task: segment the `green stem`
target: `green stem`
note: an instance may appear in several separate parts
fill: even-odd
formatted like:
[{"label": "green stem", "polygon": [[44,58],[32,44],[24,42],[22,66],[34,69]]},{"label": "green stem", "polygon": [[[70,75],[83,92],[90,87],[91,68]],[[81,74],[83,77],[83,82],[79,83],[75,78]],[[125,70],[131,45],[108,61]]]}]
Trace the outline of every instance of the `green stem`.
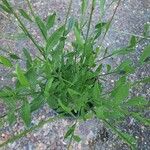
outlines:
[{"label": "green stem", "polygon": [[104,74],[100,74],[99,77],[102,76],[104,76],[114,74],[118,72],[115,71],[113,72],[106,73]]},{"label": "green stem", "polygon": [[45,59],[44,53],[43,55],[43,51],[34,39],[25,26],[22,22],[20,18],[18,17],[17,12],[16,14],[13,10],[13,14],[19,23],[23,31],[30,39],[33,43],[43,56]]},{"label": "green stem", "polygon": [[92,18],[94,10],[94,4],[95,0],[92,0],[92,5],[90,14],[90,18],[89,19],[87,31],[85,41],[85,45],[88,39],[90,29],[92,20]]},{"label": "green stem", "polygon": [[107,56],[106,56],[96,62],[100,62],[105,59],[113,56],[115,54],[111,54]]},{"label": "green stem", "polygon": [[70,1],[67,13],[65,19],[65,26],[66,28],[68,18],[70,14],[71,9],[73,0],[70,0]]},{"label": "green stem", "polygon": [[35,14],[32,8],[32,6],[29,0],[26,0],[27,3],[31,13],[35,18]]},{"label": "green stem", "polygon": [[120,131],[119,131],[107,121],[108,120],[103,119],[103,122],[115,133],[122,139],[130,146],[132,150],[136,150],[136,149],[135,145],[132,144],[129,139],[126,138],[126,137],[122,135]]},{"label": "green stem", "polygon": [[[73,132],[70,138],[70,140],[68,146],[67,145],[67,150],[70,150],[71,145],[73,140],[74,132]],[[76,128],[77,120],[79,119],[76,119],[75,122],[75,126]]]},{"label": "green stem", "polygon": [[81,60],[84,61],[84,58],[86,46],[88,39],[91,25],[93,13],[94,11],[94,6],[95,0],[92,0],[92,4],[90,13],[90,17],[88,22],[87,33],[86,33],[84,46],[83,53]]},{"label": "green stem", "polygon": [[150,38],[142,36],[143,35],[138,35],[133,33],[129,33],[124,31],[121,31],[113,29],[111,30],[119,33],[119,34],[123,34],[137,37],[144,39],[150,40]]},{"label": "green stem", "polygon": [[109,31],[110,26],[113,20],[119,6],[121,2],[121,0],[119,0],[116,7],[115,8],[115,9],[111,18],[108,24],[108,28],[106,30],[102,39],[101,44],[101,46],[106,36],[108,31]]},{"label": "green stem", "polygon": [[24,131],[23,132],[12,137],[6,141],[4,143],[0,144],[0,147],[3,147],[10,143],[16,142],[15,141],[20,139],[21,138],[25,136],[29,133],[36,129],[38,129],[42,127],[44,125],[48,123],[56,121],[58,119],[62,118],[62,115],[58,115],[58,116],[51,118],[48,119],[44,121],[43,119],[40,123],[39,121],[39,124],[32,127]]}]

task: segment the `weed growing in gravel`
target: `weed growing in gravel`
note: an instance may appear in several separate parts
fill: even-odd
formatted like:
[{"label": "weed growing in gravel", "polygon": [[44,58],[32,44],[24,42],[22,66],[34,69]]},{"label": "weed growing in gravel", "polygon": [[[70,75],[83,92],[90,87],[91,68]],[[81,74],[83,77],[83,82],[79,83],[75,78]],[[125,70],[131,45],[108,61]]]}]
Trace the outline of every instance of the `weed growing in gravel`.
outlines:
[{"label": "weed growing in gravel", "polygon": [[[86,120],[95,117],[99,118],[102,122],[123,140],[133,149],[136,149],[136,141],[133,136],[121,131],[117,126],[129,116],[140,122],[144,125],[150,125],[149,120],[143,116],[142,111],[148,109],[148,102],[145,98],[136,96],[131,98],[130,94],[130,90],[141,83],[146,83],[150,82],[150,77],[146,77],[140,80],[134,82],[128,81],[128,76],[136,71],[136,67],[133,63],[131,59],[127,59],[121,62],[117,67],[113,67],[105,61],[111,57],[117,57],[121,55],[127,55],[134,52],[137,44],[141,38],[132,35],[129,43],[126,47],[110,52],[103,46],[103,42],[119,5],[121,1],[119,0],[113,14],[111,19],[106,22],[98,21],[93,30],[92,34],[90,34],[91,23],[94,10],[96,4],[100,4],[101,15],[103,16],[105,9],[105,0],[92,0],[90,6],[91,7],[89,20],[83,20],[85,13],[87,10],[87,0],[82,0],[81,12],[82,16],[80,20],[69,17],[72,1],[70,3],[66,18],[65,23],[59,27],[51,34],[48,32],[53,28],[55,23],[56,13],[54,13],[48,17],[46,21],[42,20],[32,9],[32,7],[28,0],[26,0],[30,9],[31,15],[28,14],[25,10],[21,9],[16,10],[7,0],[2,0],[0,5],[4,12],[9,14],[17,19],[18,25],[24,33],[33,43],[40,54],[38,56],[32,57],[27,48],[22,48],[24,55],[24,59],[27,67],[23,68],[19,65],[20,57],[16,54],[12,53],[8,53],[8,58],[0,54],[0,63],[5,67],[12,68],[12,77],[16,78],[15,87],[5,85],[0,91],[0,98],[6,105],[8,109],[7,113],[3,116],[1,116],[1,121],[4,117],[9,119],[8,120],[11,125],[16,121],[16,118],[21,117],[28,129],[22,134],[17,136],[2,144],[2,146],[17,139],[31,131],[35,126],[31,127],[31,118],[33,112],[41,108],[46,102],[52,110],[54,110],[62,117],[71,117],[75,119],[75,123],[70,127],[64,137],[70,139],[70,143],[68,147],[71,145],[71,141],[74,140],[78,142],[81,140],[79,136],[74,133],[78,120]],[[23,19],[30,22],[32,24],[36,24],[43,38],[43,44],[39,44],[25,25]],[[140,57],[138,64],[141,67],[150,61],[150,44],[144,48],[144,50]],[[114,83],[114,87],[108,90],[105,86],[107,84],[111,81],[106,77],[110,75],[115,75],[119,78]],[[66,41],[70,32],[74,34],[74,40],[68,44],[72,45],[68,48],[66,46]],[[149,26],[145,26],[145,31],[143,37],[146,39]],[[39,126],[43,125],[48,120],[41,122]],[[97,44],[98,39],[101,39],[99,44]],[[15,60],[17,64],[13,64]],[[101,54],[101,59],[98,59]]]}]

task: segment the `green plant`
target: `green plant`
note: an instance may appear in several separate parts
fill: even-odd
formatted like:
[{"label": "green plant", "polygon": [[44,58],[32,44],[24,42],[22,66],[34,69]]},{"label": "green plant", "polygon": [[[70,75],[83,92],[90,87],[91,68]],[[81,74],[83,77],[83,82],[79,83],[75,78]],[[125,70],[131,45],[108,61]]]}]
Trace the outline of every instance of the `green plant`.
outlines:
[{"label": "green plant", "polygon": [[[41,108],[46,103],[62,117],[73,117],[76,121],[66,134],[64,138],[70,138],[70,145],[72,140],[80,141],[80,137],[74,134],[76,124],[78,120],[86,120],[95,117],[95,116],[105,123],[109,128],[129,145],[132,149],[136,149],[136,141],[132,136],[119,130],[116,126],[128,116],[131,116],[145,125],[150,125],[150,121],[142,116],[142,110],[148,109],[148,102],[142,97],[136,97],[130,98],[129,90],[141,83],[146,83],[150,82],[150,76],[133,83],[127,79],[129,75],[135,72],[135,66],[130,59],[125,60],[115,68],[112,68],[110,64],[106,64],[102,61],[110,57],[116,57],[120,55],[133,53],[139,40],[138,36],[134,35],[131,38],[129,44],[125,47],[112,52],[113,53],[108,53],[106,48],[103,45],[103,41],[109,29],[117,9],[121,1],[118,0],[117,6],[111,19],[107,22],[99,21],[95,26],[93,34],[90,34],[91,23],[94,9],[96,4],[96,0],[92,0],[90,17],[88,21],[84,22],[81,16],[81,22],[73,18],[68,19],[71,7],[72,1],[70,3],[66,18],[65,23],[49,35],[49,30],[53,28],[55,21],[56,13],[53,14],[48,17],[47,21],[43,21],[40,17],[35,14],[30,3],[26,0],[30,9],[32,16],[22,9],[16,11],[10,3],[6,0],[2,0],[1,7],[5,12],[14,16],[17,20],[19,26],[27,37],[31,40],[41,55],[32,58],[27,48],[23,48],[24,58],[26,62],[26,68],[21,68],[19,64],[15,65],[13,63],[13,59],[19,62],[20,57],[13,53],[9,53],[9,57],[0,56],[0,63],[4,66],[14,68],[16,73],[12,72],[12,76],[16,78],[15,87],[7,86],[3,87],[0,92],[0,97],[7,106],[8,108],[8,113],[2,117],[7,117],[10,124],[14,123],[16,119],[16,110],[28,128],[23,134],[14,138],[17,139],[35,128],[30,127],[31,121],[31,116],[33,112]],[[36,24],[40,31],[43,38],[43,44],[40,45],[26,27],[20,17]],[[150,46],[147,45],[140,57],[139,63],[140,67],[149,62],[150,54]],[[107,81],[105,77],[112,74],[113,75],[117,75],[119,79],[115,82],[114,86],[110,91],[106,91],[105,84]],[[65,48],[67,36],[70,32],[73,32],[75,38],[69,49]],[[82,0],[82,15],[83,17],[87,8],[87,0]],[[99,1],[103,16],[104,12],[105,0]],[[97,46],[96,42],[99,37],[102,37],[101,44]],[[98,60],[98,56],[103,53],[102,59]],[[87,31],[85,34],[82,30],[87,26]],[[106,68],[106,71],[103,75],[103,68]],[[13,138],[6,143],[14,141]],[[142,38],[146,38],[144,35]]]}]

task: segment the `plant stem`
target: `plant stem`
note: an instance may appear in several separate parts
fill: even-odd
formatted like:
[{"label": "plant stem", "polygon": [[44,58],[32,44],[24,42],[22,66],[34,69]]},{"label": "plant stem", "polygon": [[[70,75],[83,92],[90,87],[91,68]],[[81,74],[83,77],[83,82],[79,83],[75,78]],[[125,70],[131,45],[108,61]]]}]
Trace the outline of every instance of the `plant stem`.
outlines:
[{"label": "plant stem", "polygon": [[150,40],[150,38],[149,37],[145,37],[141,35],[138,35],[133,33],[129,33],[124,31],[121,31],[113,29],[111,30],[119,33],[119,34],[123,34],[137,37],[144,39]]},{"label": "plant stem", "polygon": [[[67,150],[70,150],[71,145],[73,140],[74,132],[73,132],[70,138],[69,145],[68,143]],[[77,123],[77,118],[75,121],[75,127]]]},{"label": "plant stem", "polygon": [[98,76],[103,76],[110,75],[118,72],[115,71],[114,72],[104,73],[106,74],[101,74]]},{"label": "plant stem", "polygon": [[100,62],[101,61],[114,55],[115,54],[111,54],[107,56],[106,56],[96,62]]},{"label": "plant stem", "polygon": [[90,29],[92,20],[92,18],[94,10],[94,1],[96,0],[92,0],[92,5],[90,14],[90,18],[89,19],[87,31],[85,39],[85,45],[88,39]]},{"label": "plant stem", "polygon": [[50,118],[44,121],[43,119],[40,123],[39,121],[39,124],[32,127],[24,131],[23,132],[12,137],[3,143],[1,145],[0,143],[0,147],[4,147],[5,146],[9,143],[12,143],[17,140],[25,136],[29,133],[36,129],[38,129],[42,127],[44,125],[50,122],[53,122],[57,120],[58,119],[62,118],[62,115],[57,115],[59,116],[56,116],[52,118]]},{"label": "plant stem", "polygon": [[67,13],[65,19],[65,26],[66,28],[68,18],[70,14],[71,9],[73,0],[70,0],[70,1]]},{"label": "plant stem", "polygon": [[29,0],[26,0],[27,3],[31,13],[35,18],[35,14],[32,8],[32,6]]},{"label": "plant stem", "polygon": [[108,28],[106,30],[102,39],[101,44],[101,46],[105,38],[107,33],[109,30],[111,24],[113,20],[119,6],[121,2],[121,0],[118,0],[117,6],[116,6],[112,16],[108,24]]},{"label": "plant stem", "polygon": [[29,32],[27,28],[25,26],[21,20],[18,16],[16,12],[11,8],[12,13],[19,23],[22,30],[30,39],[33,43],[43,56],[45,59],[44,53],[43,55],[43,50],[41,48],[37,43]]},{"label": "plant stem", "polygon": [[120,131],[119,131],[108,122],[107,120],[103,119],[103,122],[115,133],[122,139],[130,146],[132,150],[136,150],[135,145],[132,144],[129,139],[128,139],[124,136],[122,135]]}]

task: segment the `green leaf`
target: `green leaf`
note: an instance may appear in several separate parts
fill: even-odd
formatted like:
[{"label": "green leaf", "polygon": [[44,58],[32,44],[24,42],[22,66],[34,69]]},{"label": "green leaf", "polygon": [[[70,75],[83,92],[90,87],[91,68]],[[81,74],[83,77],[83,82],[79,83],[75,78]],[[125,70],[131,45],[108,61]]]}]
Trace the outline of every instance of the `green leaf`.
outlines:
[{"label": "green leaf", "polygon": [[75,129],[76,125],[75,123],[74,125],[69,128],[64,137],[65,139],[69,137],[70,135],[74,134]]},{"label": "green leaf", "polygon": [[93,97],[95,101],[99,101],[100,99],[100,95],[101,91],[100,93],[100,87],[98,83],[97,82],[94,84],[93,91]]},{"label": "green leaf", "polygon": [[83,47],[84,43],[83,38],[82,38],[80,30],[75,26],[74,28],[75,38],[76,36],[76,41],[79,46]]},{"label": "green leaf", "polygon": [[47,40],[47,29],[44,23],[38,15],[37,17],[36,15],[35,20],[40,30],[42,35],[43,35],[44,39]]},{"label": "green leaf", "polygon": [[130,48],[130,46],[128,46],[117,50],[112,53],[112,55],[123,55],[128,54],[132,52],[134,52],[135,48]]},{"label": "green leaf", "polygon": [[10,7],[10,5],[7,0],[2,0],[2,1],[5,6]]},{"label": "green leaf", "polygon": [[102,17],[104,15],[105,7],[106,0],[99,0],[100,5],[100,9],[101,13],[100,13]]},{"label": "green leaf", "polygon": [[[128,143],[132,144],[131,145],[131,146],[135,146],[137,142],[137,141],[134,137],[127,133],[120,132],[120,133],[124,138],[125,139],[129,142]],[[120,138],[121,138],[121,137],[120,136]]]},{"label": "green leaf", "polygon": [[75,96],[79,96],[80,94],[80,93],[72,89],[67,89],[68,92],[71,97],[74,98]]},{"label": "green leaf", "polygon": [[12,11],[4,5],[0,4],[0,6],[3,10],[4,11],[8,13],[12,13]]},{"label": "green leaf", "polygon": [[80,142],[81,140],[81,138],[79,136],[75,135],[74,134],[73,138],[76,142]]},{"label": "green leaf", "polygon": [[29,127],[31,122],[31,110],[29,102],[27,100],[23,103],[25,104],[22,106],[21,112],[21,116],[26,126]]},{"label": "green leaf", "polygon": [[13,111],[9,111],[8,115],[7,115],[10,126],[11,125],[16,121],[16,117]]},{"label": "green leaf", "polygon": [[43,104],[44,104],[44,100],[42,96],[39,96],[32,100],[31,104],[30,102],[30,106],[31,112],[33,112],[39,109],[39,107],[40,109]]},{"label": "green leaf", "polygon": [[99,22],[101,23],[96,24],[95,28],[96,30],[96,34],[94,38],[96,40],[101,34],[104,28],[105,30],[107,23],[103,22]]},{"label": "green leaf", "polygon": [[135,71],[135,67],[133,65],[132,61],[128,59],[124,61],[116,68],[116,70],[120,75],[121,75],[133,73]]},{"label": "green leaf", "polygon": [[17,60],[21,58],[15,54],[11,53],[9,54],[10,58],[11,58],[15,60]]},{"label": "green leaf", "polygon": [[12,65],[11,61],[7,58],[3,56],[0,56],[0,63],[7,67],[12,67]]},{"label": "green leaf", "polygon": [[28,13],[23,10],[24,9],[19,9],[20,14],[26,19],[32,22],[32,20]]},{"label": "green leaf", "polygon": [[46,46],[46,51],[48,55],[49,50],[51,50],[55,45],[56,47],[56,45],[60,40],[60,39],[63,34],[65,28],[63,27],[65,26],[62,26],[59,28],[48,38]]},{"label": "green leaf", "polygon": [[150,35],[150,23],[149,22],[145,24],[144,27],[144,31],[143,35],[146,37],[149,37]]},{"label": "green leaf", "polygon": [[111,67],[108,63],[106,66],[107,68],[107,72],[110,72],[111,71]]},{"label": "green leaf", "polygon": [[28,87],[29,85],[29,83],[24,74],[24,73],[19,66],[18,64],[16,67],[16,74],[19,81],[22,86]]},{"label": "green leaf", "polygon": [[75,19],[72,17],[71,16],[68,20],[67,30],[65,34],[66,35],[72,30],[75,24]]},{"label": "green leaf", "polygon": [[4,98],[11,97],[15,94],[14,93],[11,88],[7,87],[3,88],[5,89],[0,89],[0,98]]},{"label": "green leaf", "polygon": [[32,66],[32,56],[31,58],[30,54],[26,48],[23,48],[23,52],[26,58],[26,65],[28,69]]},{"label": "green leaf", "polygon": [[3,3],[5,7],[11,11],[12,13],[12,9],[8,1],[6,0],[2,0]]},{"label": "green leaf", "polygon": [[132,106],[140,106],[138,107],[143,106],[149,104],[147,103],[149,102],[144,99],[146,98],[140,97],[136,97],[129,99],[126,103],[127,105]]},{"label": "green leaf", "polygon": [[84,14],[86,10],[87,6],[87,0],[82,0],[81,9],[82,14]]},{"label": "green leaf", "polygon": [[144,117],[137,113],[132,113],[131,115],[138,121],[147,126],[150,126],[150,119]]},{"label": "green leaf", "polygon": [[132,36],[129,43],[129,48],[135,48],[137,43],[137,38],[134,36]]},{"label": "green leaf", "polygon": [[140,57],[140,63],[143,64],[147,62],[150,62],[150,45],[149,45],[145,47],[143,52]]},{"label": "green leaf", "polygon": [[135,82],[136,83],[149,83],[150,81],[150,77],[146,77],[140,80]]},{"label": "green leaf", "polygon": [[129,87],[128,83],[123,84],[120,85],[116,88],[115,88],[112,95],[114,99],[116,104],[124,102],[122,101],[124,100],[128,97],[129,93]]},{"label": "green leaf", "polygon": [[52,85],[53,79],[54,78],[52,78],[48,80],[46,86],[45,85],[45,89],[44,93],[47,98],[49,95],[49,91]]},{"label": "green leaf", "polygon": [[106,118],[105,113],[109,111],[108,110],[105,106],[101,106],[99,107],[98,107],[95,109],[96,115],[99,119],[103,119]]},{"label": "green leaf", "polygon": [[58,100],[58,102],[62,109],[68,113],[72,115],[71,110],[71,108],[64,105],[61,101],[62,100]]},{"label": "green leaf", "polygon": [[56,15],[55,11],[52,15],[48,16],[47,25],[46,23],[47,30],[48,30],[54,26]]}]

